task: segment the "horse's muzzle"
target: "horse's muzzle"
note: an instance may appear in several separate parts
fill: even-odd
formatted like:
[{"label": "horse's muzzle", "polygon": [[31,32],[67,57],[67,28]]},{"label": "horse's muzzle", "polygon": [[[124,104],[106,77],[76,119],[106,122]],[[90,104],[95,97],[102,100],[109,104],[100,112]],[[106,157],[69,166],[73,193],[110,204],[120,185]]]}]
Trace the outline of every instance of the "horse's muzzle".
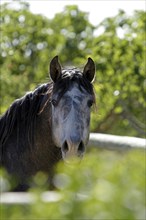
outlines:
[{"label": "horse's muzzle", "polygon": [[61,148],[62,152],[63,159],[66,161],[69,161],[73,159],[77,159],[77,160],[82,158],[85,152],[85,146],[83,142],[83,141],[78,142],[80,143],[74,143],[70,141],[65,140],[65,141],[62,146]]}]

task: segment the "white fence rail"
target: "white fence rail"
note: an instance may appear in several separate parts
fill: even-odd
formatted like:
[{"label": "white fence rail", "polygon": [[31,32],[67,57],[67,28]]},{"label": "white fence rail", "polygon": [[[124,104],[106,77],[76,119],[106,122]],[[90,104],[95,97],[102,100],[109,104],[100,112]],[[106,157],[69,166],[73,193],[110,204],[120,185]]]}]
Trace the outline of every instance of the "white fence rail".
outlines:
[{"label": "white fence rail", "polygon": [[60,194],[56,192],[49,191],[47,192],[48,191],[41,193],[39,196],[34,194],[35,193],[25,192],[4,192],[0,194],[0,202],[1,204],[14,205],[19,205],[32,204],[36,203],[37,200],[40,201],[47,203],[50,202],[58,202],[61,198],[61,194]]},{"label": "white fence rail", "polygon": [[96,133],[91,133],[90,136],[90,138],[88,146],[93,147],[101,148],[102,149],[115,150],[119,150],[136,149],[146,149],[146,139],[142,138],[133,137],[123,136],[110,135],[106,134]]}]

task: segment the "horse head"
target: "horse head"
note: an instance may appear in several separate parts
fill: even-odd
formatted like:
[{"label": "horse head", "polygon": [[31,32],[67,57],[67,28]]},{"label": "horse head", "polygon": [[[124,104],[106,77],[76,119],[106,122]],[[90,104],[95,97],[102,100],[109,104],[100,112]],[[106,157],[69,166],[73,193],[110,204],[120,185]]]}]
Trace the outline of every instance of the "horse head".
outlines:
[{"label": "horse head", "polygon": [[95,76],[95,66],[94,62],[90,57],[88,60],[82,72],[76,68],[61,69],[62,68],[58,60],[58,55],[51,60],[50,66],[50,76],[53,82],[53,89],[51,99],[52,124],[52,134],[55,145],[61,149],[63,159],[66,161],[71,158],[82,158],[85,152],[86,148],[89,138],[89,131],[90,117],[91,107],[94,102],[95,104],[95,97],[92,84]]}]

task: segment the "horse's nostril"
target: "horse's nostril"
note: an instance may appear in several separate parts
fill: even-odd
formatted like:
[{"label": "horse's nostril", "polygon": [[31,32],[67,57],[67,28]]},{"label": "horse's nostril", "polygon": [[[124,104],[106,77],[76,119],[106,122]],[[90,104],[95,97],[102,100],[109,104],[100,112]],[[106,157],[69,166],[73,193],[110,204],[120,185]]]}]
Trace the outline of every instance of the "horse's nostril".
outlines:
[{"label": "horse's nostril", "polygon": [[62,150],[65,154],[69,149],[67,142],[68,141],[65,141],[62,147]]},{"label": "horse's nostril", "polygon": [[85,151],[85,147],[83,142],[81,141],[78,147],[78,152],[83,153]]}]

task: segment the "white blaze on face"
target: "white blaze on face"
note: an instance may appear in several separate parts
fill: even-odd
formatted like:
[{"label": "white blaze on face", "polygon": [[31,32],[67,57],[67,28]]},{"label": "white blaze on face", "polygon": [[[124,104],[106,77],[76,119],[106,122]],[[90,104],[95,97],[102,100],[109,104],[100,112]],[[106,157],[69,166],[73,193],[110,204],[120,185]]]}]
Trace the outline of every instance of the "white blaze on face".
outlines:
[{"label": "white blaze on face", "polygon": [[90,111],[90,107],[88,105],[88,100],[92,100],[92,96],[83,89],[83,92],[79,90],[78,85],[74,83],[71,89],[64,94],[58,103],[56,107],[52,106],[52,122],[53,138],[55,143],[57,147],[62,147],[63,143],[66,141],[70,142],[73,146],[80,143],[81,141],[86,145],[88,140],[89,134]]}]

